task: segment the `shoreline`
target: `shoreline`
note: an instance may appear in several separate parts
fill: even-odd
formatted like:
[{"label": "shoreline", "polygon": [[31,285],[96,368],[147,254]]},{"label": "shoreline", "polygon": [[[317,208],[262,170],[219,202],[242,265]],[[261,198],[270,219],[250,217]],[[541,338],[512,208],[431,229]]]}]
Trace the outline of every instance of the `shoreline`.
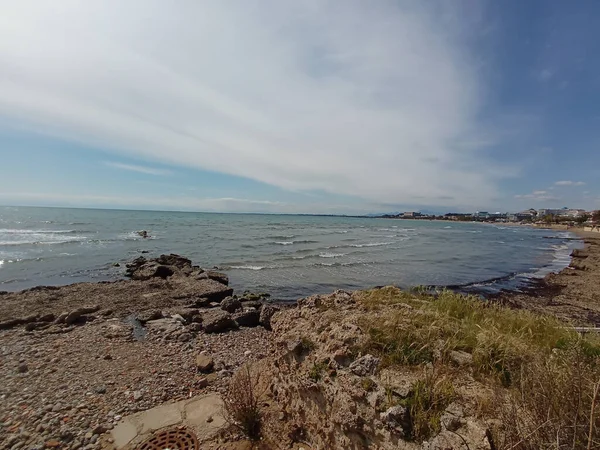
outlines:
[{"label": "shoreline", "polygon": [[[131,279],[112,282],[82,283],[60,287],[39,287],[16,293],[0,293],[0,375],[5,382],[0,387],[0,442],[11,448],[43,447],[45,443],[63,442],[59,448],[80,449],[114,448],[110,431],[121,424],[124,417],[164,404],[210,394],[222,395],[227,391],[232,375],[245,364],[259,364],[276,360],[292,339],[276,328],[278,317],[286,318],[290,326],[301,327],[305,306],[318,299],[336,298],[343,304],[360,293],[337,292],[328,296],[315,295],[288,307],[271,302],[264,296],[244,293],[235,300],[226,275],[194,266],[186,259],[173,254],[150,260],[140,259],[129,265]],[[579,234],[585,243],[584,249],[573,252],[569,267],[540,281],[538,286],[524,293],[503,293],[493,300],[511,308],[526,309],[558,317],[573,325],[600,326],[600,297],[595,288],[600,280],[600,237],[593,233]],[[315,302],[314,317],[319,319],[323,313]],[[274,319],[274,331],[270,331],[270,317],[282,310]],[[22,320],[7,324],[9,318]]]}]

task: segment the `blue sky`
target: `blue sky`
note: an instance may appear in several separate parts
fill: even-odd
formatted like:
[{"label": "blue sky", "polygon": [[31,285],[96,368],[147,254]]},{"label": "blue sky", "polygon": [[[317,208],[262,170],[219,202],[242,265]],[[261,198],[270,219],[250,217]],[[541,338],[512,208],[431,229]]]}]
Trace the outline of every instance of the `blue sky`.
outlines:
[{"label": "blue sky", "polygon": [[600,209],[600,41],[600,1],[526,1],[381,2],[347,1],[247,1],[163,2],[158,0],[23,2],[0,2],[0,204],[135,208],[242,212],[361,213],[406,210],[507,210],[565,206]]}]

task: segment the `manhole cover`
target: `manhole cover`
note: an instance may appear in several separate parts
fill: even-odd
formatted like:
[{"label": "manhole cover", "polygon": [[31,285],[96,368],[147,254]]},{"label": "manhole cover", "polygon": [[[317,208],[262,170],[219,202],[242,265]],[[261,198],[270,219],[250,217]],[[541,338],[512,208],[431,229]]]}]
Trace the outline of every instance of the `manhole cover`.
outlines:
[{"label": "manhole cover", "polygon": [[158,432],[137,447],[137,450],[199,450],[199,445],[196,436],[190,431],[184,428],[178,429],[180,428]]}]

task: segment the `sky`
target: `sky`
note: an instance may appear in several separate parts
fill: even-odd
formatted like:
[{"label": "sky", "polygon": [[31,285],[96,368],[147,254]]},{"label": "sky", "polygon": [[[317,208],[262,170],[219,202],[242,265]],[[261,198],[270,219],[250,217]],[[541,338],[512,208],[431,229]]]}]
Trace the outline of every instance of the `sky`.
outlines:
[{"label": "sky", "polygon": [[600,1],[522,0],[395,1],[187,0],[62,0],[58,2],[0,0],[0,204],[210,211],[356,214],[402,211],[508,211],[553,207],[600,208],[600,13]]}]

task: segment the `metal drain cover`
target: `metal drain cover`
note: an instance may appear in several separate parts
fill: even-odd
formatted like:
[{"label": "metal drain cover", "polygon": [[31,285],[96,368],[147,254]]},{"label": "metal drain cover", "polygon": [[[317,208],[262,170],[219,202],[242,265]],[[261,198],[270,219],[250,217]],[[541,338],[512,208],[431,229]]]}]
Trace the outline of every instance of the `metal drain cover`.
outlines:
[{"label": "metal drain cover", "polygon": [[196,437],[192,432],[185,428],[177,428],[158,432],[137,447],[137,450],[199,450],[199,444]]}]

